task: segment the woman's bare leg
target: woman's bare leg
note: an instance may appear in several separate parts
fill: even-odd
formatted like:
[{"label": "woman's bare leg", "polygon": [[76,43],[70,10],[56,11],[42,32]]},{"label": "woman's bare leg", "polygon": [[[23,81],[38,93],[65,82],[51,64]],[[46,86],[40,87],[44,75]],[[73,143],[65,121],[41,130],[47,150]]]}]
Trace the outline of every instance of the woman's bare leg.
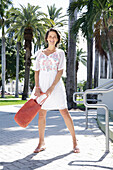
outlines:
[{"label": "woman's bare leg", "polygon": [[77,145],[77,141],[74,128],[73,122],[71,117],[67,109],[62,109],[64,110],[60,110],[60,112],[62,116],[64,119],[66,125],[70,132],[72,136],[73,144],[73,148],[75,149]]},{"label": "woman's bare leg", "polygon": [[45,131],[46,121],[46,115],[47,111],[42,109],[39,111],[38,127],[39,131],[39,142],[38,146],[34,152],[36,152],[40,151],[40,148],[45,145],[44,138]]}]

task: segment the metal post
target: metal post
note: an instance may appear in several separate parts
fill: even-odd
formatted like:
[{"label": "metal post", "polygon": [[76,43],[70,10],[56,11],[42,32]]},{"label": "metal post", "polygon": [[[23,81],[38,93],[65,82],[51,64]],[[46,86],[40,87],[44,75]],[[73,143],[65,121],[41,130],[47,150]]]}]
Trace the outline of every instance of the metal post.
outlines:
[{"label": "metal post", "polygon": [[86,129],[88,129],[88,110],[87,106],[85,111],[86,115]]},{"label": "metal post", "polygon": [[105,117],[106,121],[106,131],[105,129],[106,137],[106,152],[109,152],[109,111],[107,107],[105,107],[106,113]]}]

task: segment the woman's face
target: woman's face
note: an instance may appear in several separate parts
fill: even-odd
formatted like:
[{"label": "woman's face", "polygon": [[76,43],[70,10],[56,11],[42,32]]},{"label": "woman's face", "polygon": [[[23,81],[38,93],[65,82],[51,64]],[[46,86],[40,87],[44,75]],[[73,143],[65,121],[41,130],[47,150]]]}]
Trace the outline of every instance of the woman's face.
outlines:
[{"label": "woman's face", "polygon": [[50,46],[55,46],[58,40],[56,32],[52,31],[50,31],[47,38],[48,44]]}]

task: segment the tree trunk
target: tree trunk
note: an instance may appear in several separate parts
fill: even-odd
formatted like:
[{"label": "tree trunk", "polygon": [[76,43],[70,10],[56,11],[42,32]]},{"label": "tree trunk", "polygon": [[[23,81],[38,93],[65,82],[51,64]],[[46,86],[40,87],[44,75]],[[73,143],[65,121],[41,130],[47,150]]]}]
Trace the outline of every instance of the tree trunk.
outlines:
[{"label": "tree trunk", "polygon": [[100,78],[103,78],[103,66],[104,68],[103,63],[103,59],[101,55],[100,57]]},{"label": "tree trunk", "polygon": [[32,29],[30,28],[26,28],[24,32],[25,46],[26,51],[25,58],[25,69],[24,84],[24,88],[22,96],[22,100],[26,100],[28,96],[29,84],[30,71],[31,61],[31,52],[32,46],[31,42],[33,37]]},{"label": "tree trunk", "polygon": [[75,92],[77,92],[77,70],[75,73]]},{"label": "tree trunk", "polygon": [[109,35],[106,35],[107,37],[108,49],[111,63],[112,71],[112,80],[113,78],[113,54],[110,40],[108,36]]},{"label": "tree trunk", "polygon": [[102,78],[106,79],[107,77],[107,60],[104,55],[102,58],[101,56],[101,71],[100,78]]},{"label": "tree trunk", "polygon": [[96,49],[95,47],[95,60],[94,73],[94,88],[98,87],[98,83],[99,71],[99,54],[97,50]]},{"label": "tree trunk", "polygon": [[112,69],[110,60],[109,53],[108,56],[108,79],[111,79],[112,75]]},{"label": "tree trunk", "polygon": [[109,32],[104,19],[103,18],[104,27],[106,35],[107,42],[108,48],[110,59],[112,70],[112,79],[113,77],[113,53],[110,40],[109,36]]},{"label": "tree trunk", "polygon": [[[0,97],[4,98],[5,96],[5,76],[6,62],[5,49],[5,37],[4,30],[4,26],[2,26],[2,96]],[[3,25],[4,25],[4,24],[3,23]]]},{"label": "tree trunk", "polygon": [[25,56],[26,54],[25,58],[26,56],[25,65],[25,70],[24,83],[24,88],[22,96],[22,100],[26,100],[28,96],[29,82],[30,68],[29,62],[30,60],[30,53],[31,53],[29,48],[26,48],[26,52]]},{"label": "tree trunk", "polygon": [[[73,37],[72,30],[73,29],[71,29],[74,22],[77,18],[77,11],[75,11],[75,18],[70,18],[69,16],[69,26],[68,41],[68,48],[67,63],[67,74],[66,87],[67,95],[68,109],[75,108],[76,108],[76,104],[74,103],[73,102],[73,94],[75,91],[75,79],[76,63],[76,42]],[[73,0],[70,0],[70,4],[72,1]]]},{"label": "tree trunk", "polygon": [[107,70],[108,62],[106,58],[105,59],[105,79],[107,79]]},{"label": "tree trunk", "polygon": [[16,86],[15,97],[19,98],[17,97],[19,97],[18,94],[18,90],[19,76],[19,54],[20,46],[20,42],[17,42],[17,52],[16,65]]},{"label": "tree trunk", "polygon": [[92,89],[92,73],[93,59],[93,38],[89,38],[87,41],[87,50],[88,54],[87,59],[87,89]]},{"label": "tree trunk", "polygon": [[[87,59],[87,89],[92,89],[92,74],[93,60],[93,38],[89,38],[87,41],[87,50],[88,54]],[[93,97],[93,96],[89,94],[88,96],[87,94],[88,99],[94,98]],[[89,101],[88,103],[93,103]]]},{"label": "tree trunk", "polygon": [[77,92],[77,75],[79,67],[79,63],[76,58],[76,64],[75,77],[75,92]]}]

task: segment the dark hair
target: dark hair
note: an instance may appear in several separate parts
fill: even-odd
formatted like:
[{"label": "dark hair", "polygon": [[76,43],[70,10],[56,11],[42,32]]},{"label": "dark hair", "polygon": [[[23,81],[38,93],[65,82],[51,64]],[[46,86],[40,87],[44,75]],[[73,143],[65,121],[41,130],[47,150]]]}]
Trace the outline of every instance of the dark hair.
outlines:
[{"label": "dark hair", "polygon": [[50,31],[51,33],[52,31],[56,33],[57,35],[58,40],[55,45],[56,48],[57,46],[60,42],[60,35],[56,29],[50,28],[46,33],[45,37],[45,41],[48,42],[47,39]]}]

